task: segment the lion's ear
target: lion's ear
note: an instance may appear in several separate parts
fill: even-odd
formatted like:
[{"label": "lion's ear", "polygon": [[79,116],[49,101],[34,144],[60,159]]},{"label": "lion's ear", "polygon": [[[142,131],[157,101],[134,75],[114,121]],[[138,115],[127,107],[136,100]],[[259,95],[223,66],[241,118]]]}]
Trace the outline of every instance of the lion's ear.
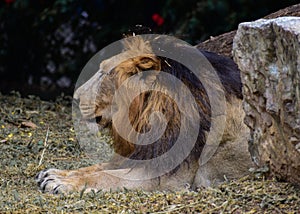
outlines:
[{"label": "lion's ear", "polygon": [[153,70],[160,71],[161,69],[161,64],[160,59],[153,55],[147,55],[145,56],[141,56],[136,58],[135,61],[135,65],[138,69],[143,70]]}]

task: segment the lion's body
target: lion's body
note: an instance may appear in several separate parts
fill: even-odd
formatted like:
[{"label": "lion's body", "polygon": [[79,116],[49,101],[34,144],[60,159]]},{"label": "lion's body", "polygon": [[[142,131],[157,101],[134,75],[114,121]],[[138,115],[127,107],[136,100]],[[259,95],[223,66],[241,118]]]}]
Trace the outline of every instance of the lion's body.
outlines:
[{"label": "lion's body", "polygon": [[[252,163],[247,147],[248,130],[243,121],[244,113],[242,109],[242,87],[238,69],[232,60],[207,52],[202,52],[216,70],[224,89],[227,105],[226,126],[220,145],[215,154],[206,164],[201,163],[200,156],[206,142],[206,138],[211,126],[211,108],[208,96],[202,84],[192,72],[176,61],[155,56],[144,41],[136,41],[134,45],[130,46],[125,54],[131,56],[131,51],[133,56],[129,60],[123,61],[117,56],[105,61],[100,65],[101,75],[101,85],[98,78],[94,77],[76,91],[75,97],[80,100],[80,108],[83,119],[101,117],[100,125],[110,127],[114,142],[114,149],[116,153],[131,160],[150,160],[161,156],[173,147],[180,132],[182,114],[173,99],[161,91],[153,91],[140,93],[130,104],[125,94],[123,104],[118,106],[118,112],[127,105],[129,109],[129,120],[134,130],[139,133],[147,133],[151,128],[151,112],[162,112],[167,122],[166,129],[162,136],[154,143],[146,145],[134,144],[121,136],[112,119],[112,111],[107,109],[113,102],[113,94],[129,77],[147,70],[163,71],[172,75],[179,79],[188,87],[195,99],[197,106],[190,109],[186,114],[189,119],[199,115],[200,120],[198,137],[190,153],[181,164],[162,175],[148,179],[143,178],[155,173],[153,168],[134,163],[116,157],[112,163],[99,164],[89,167],[70,171],[51,169],[40,173],[37,178],[42,189],[51,192],[65,192],[73,190],[87,189],[106,190],[115,189],[124,187],[130,189],[142,188],[147,190],[160,189],[181,189],[187,186],[209,186],[224,180],[237,178],[245,175]],[[145,84],[156,82],[156,76],[145,76]],[[100,89],[96,97],[91,95],[90,91],[97,91]],[[164,163],[156,163],[158,168],[162,168]],[[132,81],[130,86],[134,90],[136,86]],[[162,83],[159,87],[163,91],[165,87]]]}]

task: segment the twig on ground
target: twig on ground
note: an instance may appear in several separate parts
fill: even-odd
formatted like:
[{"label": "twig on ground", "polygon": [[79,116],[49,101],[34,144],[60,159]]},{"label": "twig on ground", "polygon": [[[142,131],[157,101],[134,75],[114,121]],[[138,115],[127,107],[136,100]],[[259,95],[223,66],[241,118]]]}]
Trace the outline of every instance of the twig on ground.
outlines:
[{"label": "twig on ground", "polygon": [[44,142],[44,148],[42,152],[38,166],[39,168],[41,166],[44,156],[45,151],[47,147],[48,138],[49,134],[49,127],[48,125],[46,136]]}]

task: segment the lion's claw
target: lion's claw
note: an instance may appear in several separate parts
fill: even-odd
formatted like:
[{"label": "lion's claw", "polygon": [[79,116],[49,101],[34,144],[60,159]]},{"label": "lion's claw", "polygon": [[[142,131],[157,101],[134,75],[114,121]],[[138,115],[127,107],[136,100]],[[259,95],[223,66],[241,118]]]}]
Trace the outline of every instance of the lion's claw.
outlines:
[{"label": "lion's claw", "polygon": [[66,182],[66,178],[60,175],[60,170],[54,169],[47,169],[49,170],[44,170],[40,172],[36,175],[35,179],[40,189],[43,193],[46,192],[52,193],[55,194],[66,192],[68,192],[72,190],[72,186]]}]

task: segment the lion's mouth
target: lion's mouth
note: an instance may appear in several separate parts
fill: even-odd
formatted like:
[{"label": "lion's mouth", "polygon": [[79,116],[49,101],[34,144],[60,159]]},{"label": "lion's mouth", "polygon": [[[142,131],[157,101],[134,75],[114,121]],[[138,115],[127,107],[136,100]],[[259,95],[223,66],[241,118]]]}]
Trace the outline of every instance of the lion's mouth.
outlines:
[{"label": "lion's mouth", "polygon": [[94,124],[94,122],[100,125],[104,123],[105,121],[105,119],[101,116],[97,116],[87,119],[83,119],[84,121],[89,122],[93,122]]},{"label": "lion's mouth", "polygon": [[86,125],[89,127],[94,127],[94,129],[95,129],[97,125],[98,129],[104,129],[108,128],[111,122],[107,119],[101,115],[97,115],[97,113],[95,113],[95,109],[89,106],[83,105],[80,106],[80,103],[81,104],[79,99],[73,99],[73,108],[76,109],[76,116],[78,117],[79,121],[82,125]]},{"label": "lion's mouth", "polygon": [[98,125],[101,121],[102,119],[102,116],[99,116],[95,117],[95,120]]},{"label": "lion's mouth", "polygon": [[102,118],[102,116],[98,116],[94,117],[88,118],[84,118],[81,120],[91,123],[96,122],[97,124],[101,122]]},{"label": "lion's mouth", "polygon": [[109,128],[109,127],[111,123],[110,121],[105,119],[104,117],[100,116],[96,116],[91,118],[82,119],[82,122],[89,123],[89,124],[94,123],[94,124],[96,123],[99,129],[102,130],[108,128]]}]

